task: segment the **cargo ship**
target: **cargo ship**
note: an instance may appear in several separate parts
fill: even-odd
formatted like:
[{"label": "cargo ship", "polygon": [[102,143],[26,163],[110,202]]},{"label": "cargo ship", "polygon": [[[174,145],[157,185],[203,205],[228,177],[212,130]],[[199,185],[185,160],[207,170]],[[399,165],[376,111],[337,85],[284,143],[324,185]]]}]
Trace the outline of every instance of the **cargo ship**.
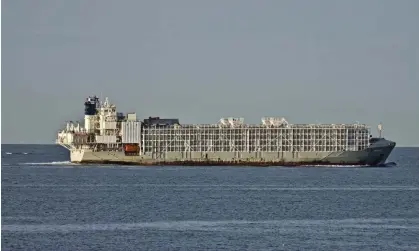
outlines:
[{"label": "cargo ship", "polygon": [[370,127],[364,124],[357,123],[351,124],[291,124],[285,118],[277,117],[263,117],[260,124],[245,124],[243,118],[223,118],[213,124],[181,124],[179,119],[151,117],[142,120],[138,120],[135,112],[125,114],[118,112],[115,105],[110,103],[107,97],[103,103],[97,96],[89,96],[84,103],[84,123],[69,121],[63,129],[58,132],[56,142],[70,151],[71,162],[76,163],[108,164],[149,166],[160,165],[232,166],[308,166],[329,165],[362,166],[379,166],[384,165],[386,160],[394,148],[396,143],[381,137],[381,125],[378,126],[380,137],[372,137]]}]

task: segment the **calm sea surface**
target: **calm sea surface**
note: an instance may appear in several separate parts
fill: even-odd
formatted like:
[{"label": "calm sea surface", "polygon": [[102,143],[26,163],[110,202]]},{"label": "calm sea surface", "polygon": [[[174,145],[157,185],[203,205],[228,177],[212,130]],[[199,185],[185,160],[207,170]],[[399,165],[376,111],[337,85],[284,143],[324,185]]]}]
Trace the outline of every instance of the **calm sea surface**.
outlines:
[{"label": "calm sea surface", "polygon": [[388,161],[397,162],[397,167],[379,168],[358,168],[328,167],[301,168],[175,167],[82,166],[69,164],[67,151],[57,146],[23,145],[2,145],[1,196],[2,250],[419,250],[419,148],[396,148]]}]

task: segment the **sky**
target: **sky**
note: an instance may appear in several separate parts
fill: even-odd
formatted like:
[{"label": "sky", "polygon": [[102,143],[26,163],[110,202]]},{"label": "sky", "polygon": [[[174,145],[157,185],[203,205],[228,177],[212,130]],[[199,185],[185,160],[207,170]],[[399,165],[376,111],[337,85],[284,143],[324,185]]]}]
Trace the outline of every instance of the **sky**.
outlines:
[{"label": "sky", "polygon": [[46,0],[3,0],[2,8],[2,143],[54,143],[57,131],[65,125],[65,121],[84,119],[84,99],[90,95],[107,96],[120,112],[136,112],[141,119],[151,116],[179,118],[181,123],[217,123],[221,117],[243,117],[246,123],[259,123],[263,116],[284,117],[291,123],[364,123],[371,126],[373,135],[378,135],[377,124],[383,122],[383,137],[396,141],[399,146],[419,145],[419,1],[413,0],[315,0],[210,0],[147,1],[131,0],[74,0],[68,1]]}]

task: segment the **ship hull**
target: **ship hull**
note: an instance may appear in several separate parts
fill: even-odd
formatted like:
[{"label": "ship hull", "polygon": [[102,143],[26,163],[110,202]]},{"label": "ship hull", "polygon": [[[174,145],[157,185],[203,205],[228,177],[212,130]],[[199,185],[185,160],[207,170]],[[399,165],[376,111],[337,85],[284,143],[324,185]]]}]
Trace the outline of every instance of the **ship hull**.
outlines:
[{"label": "ship hull", "polygon": [[81,150],[75,149],[71,150],[71,162],[85,164],[101,164],[124,165],[151,166],[165,166],[169,165],[184,166],[309,166],[328,165],[365,166],[380,166],[384,165],[386,160],[391,153],[395,146],[394,142],[382,139],[363,150],[359,151],[323,152],[255,152],[251,153],[243,152],[174,152],[148,153],[137,156],[126,156],[124,152],[110,151],[101,151],[97,152],[90,150]]}]

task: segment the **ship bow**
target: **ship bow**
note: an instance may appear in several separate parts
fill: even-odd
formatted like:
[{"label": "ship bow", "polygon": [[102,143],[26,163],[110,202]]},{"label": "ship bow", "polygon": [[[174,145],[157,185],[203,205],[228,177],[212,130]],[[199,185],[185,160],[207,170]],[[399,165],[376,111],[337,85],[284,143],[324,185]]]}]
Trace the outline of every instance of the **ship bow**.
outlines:
[{"label": "ship bow", "polygon": [[366,149],[368,153],[367,158],[367,163],[372,166],[380,166],[385,165],[385,163],[387,159],[397,144],[394,142],[383,138],[379,140]]}]

